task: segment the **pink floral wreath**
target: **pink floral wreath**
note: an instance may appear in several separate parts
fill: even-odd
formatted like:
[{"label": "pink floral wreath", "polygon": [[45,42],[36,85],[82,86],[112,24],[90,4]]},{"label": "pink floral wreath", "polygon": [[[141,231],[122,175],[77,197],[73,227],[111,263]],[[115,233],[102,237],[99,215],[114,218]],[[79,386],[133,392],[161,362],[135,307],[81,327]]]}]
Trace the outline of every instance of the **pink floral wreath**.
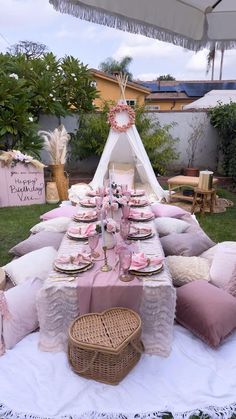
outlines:
[{"label": "pink floral wreath", "polygon": [[[132,126],[135,122],[135,112],[129,105],[123,104],[118,104],[110,109],[108,116],[108,122],[113,129],[114,130],[120,132],[124,132]],[[119,125],[116,120],[116,114],[124,111],[128,113],[129,120],[127,124]]]}]

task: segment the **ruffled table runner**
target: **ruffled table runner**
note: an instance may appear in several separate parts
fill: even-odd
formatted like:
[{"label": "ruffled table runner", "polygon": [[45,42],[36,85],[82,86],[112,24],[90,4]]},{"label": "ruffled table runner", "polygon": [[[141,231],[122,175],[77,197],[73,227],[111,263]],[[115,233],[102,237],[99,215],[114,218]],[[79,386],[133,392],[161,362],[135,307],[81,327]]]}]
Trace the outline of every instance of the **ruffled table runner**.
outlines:
[{"label": "ruffled table runner", "polygon": [[[71,281],[61,273],[52,271],[38,294],[37,305],[40,327],[39,349],[46,351],[58,351],[67,349],[68,331],[70,324],[78,315],[95,311],[100,312],[113,306],[122,306],[133,309],[140,314],[142,321],[142,338],[146,353],[168,356],[171,350],[176,298],[175,290],[167,267],[164,262],[164,269],[159,273],[150,277],[135,277],[131,283],[124,283],[119,280],[118,257],[113,250],[108,252],[109,263],[113,266],[113,270],[107,273],[101,273],[100,268],[105,261],[96,261],[92,269],[78,275],[76,279]],[[155,234],[151,239],[139,242],[140,250],[147,254],[153,254],[164,257],[159,237]],[[70,240],[65,234],[57,256],[74,253],[81,251],[85,246],[83,242]],[[155,223],[151,221],[144,225],[150,227],[155,231]],[[70,227],[78,224],[72,221]]]}]

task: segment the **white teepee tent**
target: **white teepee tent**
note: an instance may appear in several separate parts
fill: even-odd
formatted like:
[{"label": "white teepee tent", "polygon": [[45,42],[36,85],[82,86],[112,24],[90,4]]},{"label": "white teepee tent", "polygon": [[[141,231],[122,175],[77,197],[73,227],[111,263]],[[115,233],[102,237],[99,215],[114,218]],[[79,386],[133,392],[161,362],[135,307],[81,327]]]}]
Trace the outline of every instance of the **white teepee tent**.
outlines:
[{"label": "white teepee tent", "polygon": [[[109,177],[109,162],[126,163],[132,163],[135,169],[135,185],[146,189],[147,194],[154,199],[162,200],[163,199],[168,199],[167,193],[162,188],[158,182],[143,144],[135,125],[133,125],[123,132],[119,132],[111,127],[108,138],[98,165],[93,179],[90,184],[93,189],[96,188]],[[119,75],[118,80],[121,89],[122,99],[117,104],[126,104],[124,92],[127,81],[127,79]],[[117,121],[120,126],[127,123],[127,112],[121,112],[116,117]]]}]

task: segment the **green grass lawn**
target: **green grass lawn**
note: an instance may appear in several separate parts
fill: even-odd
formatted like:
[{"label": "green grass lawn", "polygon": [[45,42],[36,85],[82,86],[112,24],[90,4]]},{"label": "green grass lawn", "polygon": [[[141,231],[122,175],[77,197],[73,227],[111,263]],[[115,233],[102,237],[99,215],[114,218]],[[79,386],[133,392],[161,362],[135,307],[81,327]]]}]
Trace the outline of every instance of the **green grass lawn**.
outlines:
[{"label": "green grass lawn", "polygon": [[[32,226],[40,221],[38,216],[58,206],[56,205],[43,204],[45,205],[37,205],[17,207],[0,208],[0,266],[2,266],[10,261],[12,257],[8,254],[8,250],[17,243],[25,239],[30,235],[29,231]],[[198,221],[204,230],[215,242],[228,241],[236,241],[236,195],[226,190],[220,189],[217,192],[219,196],[233,201],[234,205],[235,206],[227,208],[226,212],[217,214],[213,214],[209,215],[207,212],[204,216],[197,214]]]},{"label": "green grass lawn", "polygon": [[9,262],[12,258],[12,256],[8,254],[8,250],[15,245],[21,241],[27,238],[30,234],[29,229],[34,225],[40,222],[40,215],[58,206],[59,205],[43,204],[41,205],[36,205],[13,207],[0,208],[0,266],[2,266]]}]

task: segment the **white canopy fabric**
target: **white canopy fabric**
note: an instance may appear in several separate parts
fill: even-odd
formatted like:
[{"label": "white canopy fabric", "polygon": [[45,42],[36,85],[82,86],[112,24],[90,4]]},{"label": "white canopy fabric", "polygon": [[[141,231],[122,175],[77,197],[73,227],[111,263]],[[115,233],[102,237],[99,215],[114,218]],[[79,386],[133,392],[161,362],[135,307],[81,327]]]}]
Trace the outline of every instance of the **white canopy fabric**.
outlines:
[{"label": "white canopy fabric", "polygon": [[[108,170],[109,162],[128,163],[132,163],[136,169],[135,178],[135,183],[141,183],[143,186],[148,185],[148,192],[149,198],[152,198],[160,200],[164,199],[168,199],[167,193],[162,188],[158,182],[143,144],[135,125],[133,125],[125,132],[121,133],[111,129],[101,157],[93,179],[89,185],[93,188],[97,188],[106,179],[108,179]],[[119,113],[119,121],[121,125],[127,122],[124,112]]]},{"label": "white canopy fabric", "polygon": [[210,45],[216,42],[216,47],[228,49],[233,48],[236,37],[236,0],[230,0],[131,0],[88,0],[84,1],[72,0],[49,0],[56,10],[76,16],[82,19],[112,27],[126,31],[140,34],[185,47],[189,49],[196,50]]},{"label": "white canopy fabric", "polygon": [[225,105],[223,104],[228,104],[232,102],[236,102],[236,90],[212,90],[206,94],[201,98],[193,102],[188,104],[183,107],[183,110],[198,109],[207,109],[218,106],[220,104]]}]

